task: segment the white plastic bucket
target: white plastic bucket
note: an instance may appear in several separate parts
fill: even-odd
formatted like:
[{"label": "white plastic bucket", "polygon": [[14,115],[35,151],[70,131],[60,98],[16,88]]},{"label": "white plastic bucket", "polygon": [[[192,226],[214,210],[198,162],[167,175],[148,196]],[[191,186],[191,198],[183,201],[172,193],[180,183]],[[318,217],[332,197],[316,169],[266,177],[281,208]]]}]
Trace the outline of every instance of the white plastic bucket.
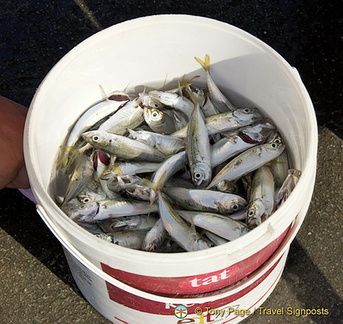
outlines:
[{"label": "white plastic bucket", "polygon": [[[296,70],[271,48],[251,35],[235,27],[212,19],[183,15],[162,15],[140,18],[115,25],[92,36],[73,49],[57,63],[40,85],[30,107],[25,130],[25,158],[32,189],[37,202],[37,209],[57,235],[82,255],[89,267],[94,266],[106,277],[106,272],[123,282],[138,289],[156,294],[182,295],[215,292],[237,282],[260,268],[273,254],[284,239],[293,221],[300,212],[306,213],[313,191],[316,167],[317,139],[317,129],[313,106],[306,90]],[[286,202],[265,222],[249,233],[234,241],[211,249],[191,253],[159,254],[133,250],[109,244],[93,236],[81,228],[64,214],[52,199],[49,185],[59,147],[64,141],[71,126],[84,110],[102,98],[99,88],[99,84],[108,92],[115,90],[134,90],[136,86],[149,85],[161,87],[180,78],[186,72],[189,76],[202,75],[197,82],[205,84],[205,75],[193,56],[204,57],[205,53],[211,56],[211,72],[216,82],[236,105],[249,106],[253,104],[274,120],[287,143],[293,167],[303,172],[296,187]]]}]

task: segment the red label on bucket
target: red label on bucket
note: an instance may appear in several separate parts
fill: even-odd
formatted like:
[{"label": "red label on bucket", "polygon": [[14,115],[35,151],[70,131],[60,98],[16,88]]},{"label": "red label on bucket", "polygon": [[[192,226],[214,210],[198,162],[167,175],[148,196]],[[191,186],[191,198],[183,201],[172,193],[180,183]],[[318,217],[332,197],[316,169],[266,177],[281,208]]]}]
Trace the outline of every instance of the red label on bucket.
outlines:
[{"label": "red label on bucket", "polygon": [[217,290],[217,286],[218,287],[222,288],[222,282],[225,281],[225,285],[232,281],[230,278],[236,278],[240,268],[239,263],[228,268],[214,272],[204,274],[192,277],[188,277],[184,280],[180,280],[178,285],[181,291],[188,291],[190,290],[195,293],[202,292],[207,286],[211,287],[211,290]]},{"label": "red label on bucket", "polygon": [[[177,305],[155,301],[138,296],[125,291],[106,282],[109,298],[117,303],[132,309],[147,313],[163,315],[174,315],[174,310]],[[206,305],[199,303],[187,304],[188,314],[196,314],[196,309],[202,308],[206,306],[209,309],[219,309],[219,308],[234,302],[248,293],[263,282],[275,268],[282,258],[282,255],[269,270],[265,272],[262,276],[243,289],[231,295],[230,295],[210,301],[206,301]],[[226,289],[212,293],[215,295],[225,292]],[[180,303],[182,303],[182,299],[180,299]]]},{"label": "red label on bucket", "polygon": [[289,228],[280,235],[280,236],[264,248],[251,256],[226,268],[213,272],[190,276],[176,277],[158,277],[142,275],[128,272],[113,268],[105,264],[101,263],[103,271],[117,279],[139,289],[150,292],[163,294],[167,296],[205,293],[215,291],[230,286],[249,275],[267,261],[283,240]]}]

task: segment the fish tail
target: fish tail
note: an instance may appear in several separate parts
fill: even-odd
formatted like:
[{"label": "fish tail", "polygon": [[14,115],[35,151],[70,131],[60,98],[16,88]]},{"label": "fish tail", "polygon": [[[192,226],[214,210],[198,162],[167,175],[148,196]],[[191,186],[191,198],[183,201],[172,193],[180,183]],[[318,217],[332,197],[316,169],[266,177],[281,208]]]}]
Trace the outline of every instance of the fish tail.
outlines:
[{"label": "fish tail", "polygon": [[200,75],[196,75],[194,76],[189,80],[186,79],[186,74],[184,74],[178,82],[179,87],[179,91],[184,89],[187,88],[192,85],[192,81],[195,79],[200,77]]},{"label": "fish tail", "polygon": [[181,96],[182,94],[182,90],[190,86],[191,84],[191,82],[186,79],[186,74],[184,74],[178,82],[179,92]]},{"label": "fish tail", "polygon": [[203,68],[206,72],[209,72],[210,68],[210,58],[208,54],[206,54],[204,60],[199,59],[201,58],[195,57],[194,57],[196,60]]}]

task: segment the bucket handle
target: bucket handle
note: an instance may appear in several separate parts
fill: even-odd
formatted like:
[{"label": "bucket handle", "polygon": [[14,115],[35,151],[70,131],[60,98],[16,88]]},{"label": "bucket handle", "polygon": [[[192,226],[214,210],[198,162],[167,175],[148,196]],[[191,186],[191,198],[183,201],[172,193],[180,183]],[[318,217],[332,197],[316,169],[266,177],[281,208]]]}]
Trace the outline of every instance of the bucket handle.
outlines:
[{"label": "bucket handle", "polygon": [[[165,303],[178,303],[181,298],[177,299],[152,294],[138,289],[130,286],[118,280],[113,277],[102,271],[92,263],[77,249],[66,239],[64,238],[62,233],[58,231],[52,223],[45,211],[38,203],[36,207],[37,212],[52,233],[59,241],[68,252],[80,262],[83,266],[87,268],[100,278],[106,281],[110,284],[129,293],[154,301]],[[195,299],[189,298],[182,298],[183,302],[193,303]],[[207,297],[206,301],[209,299]]]},{"label": "bucket handle", "polygon": [[[67,251],[77,259],[83,266],[87,268],[100,278],[101,278],[110,284],[131,294],[147,299],[163,303],[180,303],[180,299],[184,303],[194,303],[194,298],[183,298],[181,297],[177,298],[165,297],[140,290],[120,281],[104,272],[92,263],[76,248],[66,239],[60,231],[58,231],[41,205],[37,204],[36,207],[37,212],[49,229]],[[279,247],[274,253],[274,258],[277,254],[279,256],[287,250],[289,246],[288,242],[291,242],[294,238],[298,231],[306,214],[307,207],[299,212],[286,236]],[[232,294],[234,290],[241,290],[244,285],[249,285],[250,281],[237,286],[225,292],[226,296]],[[214,298],[218,298],[218,295],[213,296],[197,297],[197,302],[207,302]],[[270,268],[274,263],[268,261],[268,265],[262,266]]]}]

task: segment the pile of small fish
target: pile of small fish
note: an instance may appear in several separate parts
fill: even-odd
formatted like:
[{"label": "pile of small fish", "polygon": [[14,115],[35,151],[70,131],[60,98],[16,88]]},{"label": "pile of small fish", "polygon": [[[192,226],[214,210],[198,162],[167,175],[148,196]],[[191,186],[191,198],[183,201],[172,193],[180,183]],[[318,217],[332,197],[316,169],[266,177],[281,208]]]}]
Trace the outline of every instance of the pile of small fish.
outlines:
[{"label": "pile of small fish", "polygon": [[234,106],[220,90],[211,76],[209,55],[203,60],[196,58],[205,70],[207,83],[206,89],[195,86],[192,78],[189,82],[183,77],[175,89],[143,91],[133,96],[126,93],[115,92],[85,111],[72,127],[57,163],[56,179],[63,178],[66,182],[62,195],[56,195],[56,201],[67,215],[81,226],[98,237],[112,243],[127,247],[146,251],[165,252],[196,251],[219,245],[238,238],[262,223],[285,201],[300,177],[300,171],[290,169],[284,141],[271,120],[262,114],[258,108]]}]

